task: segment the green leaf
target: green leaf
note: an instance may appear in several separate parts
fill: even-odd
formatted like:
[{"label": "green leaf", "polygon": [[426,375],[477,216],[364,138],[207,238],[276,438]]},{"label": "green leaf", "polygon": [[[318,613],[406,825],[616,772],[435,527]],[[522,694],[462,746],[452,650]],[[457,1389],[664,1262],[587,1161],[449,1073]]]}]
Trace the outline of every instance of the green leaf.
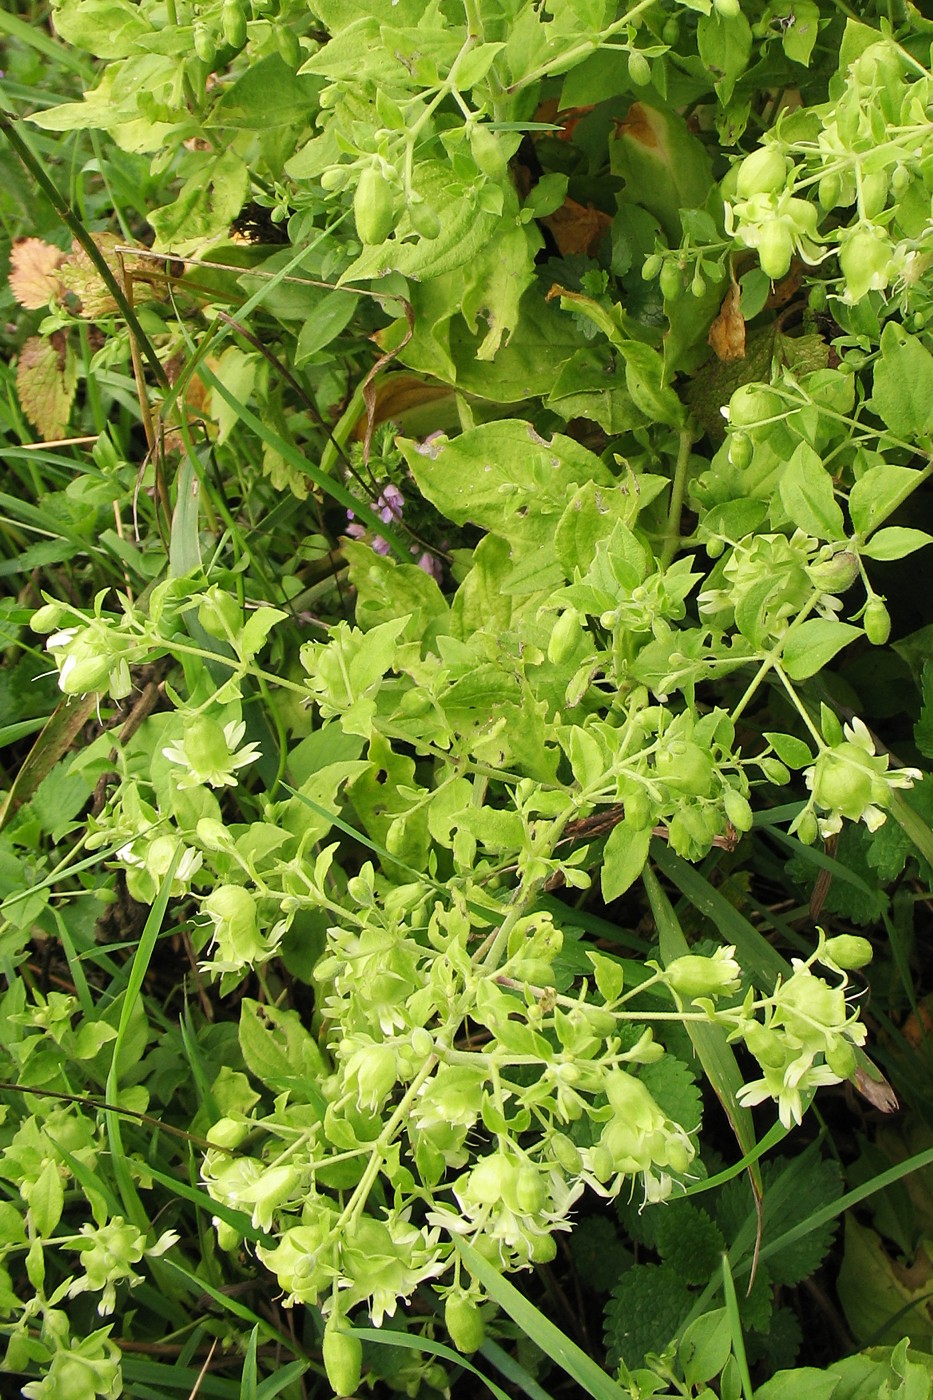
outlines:
[{"label": "green leaf", "polygon": [[36,1234],[42,1238],[48,1238],[53,1234],[60,1220],[64,1203],[64,1193],[58,1163],[52,1158],[47,1158],[34,1181],[22,1183],[22,1193],[28,1205]]},{"label": "green leaf", "polygon": [[615,138],[610,143],[610,167],[612,174],[625,178],[627,198],[645,208],[658,219],[672,248],[679,245],[682,231],[680,209],[702,209],[713,185],[712,166],[706,147],[689,130],[683,117],[671,110],[639,102],[630,107],[625,119],[617,128]]},{"label": "green leaf", "polygon": [[[754,1124],[750,1111],[739,1104],[737,1096],[744,1081],[733,1051],[721,1026],[689,1021],[686,1029],[711,1086],[722,1104],[743,1154],[750,1154],[755,1144]],[[658,934],[662,960],[665,965],[690,951],[675,912],[649,864],[643,872],[643,878]],[[756,1198],[760,1199],[760,1170],[756,1161],[748,1168]]]},{"label": "green leaf", "polygon": [[613,828],[605,844],[601,874],[601,888],[603,899],[608,903],[620,897],[634,882],[642,872],[647,858],[651,837],[651,827],[633,828],[624,820]]},{"label": "green leaf", "polygon": [[878,530],[872,537],[868,544],[861,546],[859,553],[864,557],[878,561],[890,561],[903,558],[933,541],[933,536],[922,530],[903,527],[888,527]]},{"label": "green leaf", "polygon": [[764,736],[771,745],[778,757],[791,769],[801,769],[813,762],[813,754],[808,744],[794,736],[778,732],[766,731]]},{"label": "green leaf", "polygon": [[237,80],[223,94],[211,110],[207,126],[242,130],[254,133],[275,128],[306,123],[322,86],[321,80],[315,76],[297,76],[276,52],[258,61],[253,60]]},{"label": "green leaf", "polygon": [[637,1264],[625,1272],[613,1290],[605,1310],[605,1343],[611,1364],[617,1365],[620,1361],[630,1369],[642,1366],[648,1353],[661,1353],[674,1341],[695,1299],[676,1269],[671,1265]]},{"label": "green leaf", "polygon": [[323,1113],[324,1101],[316,1086],[325,1071],[324,1060],[316,1043],[302,1024],[297,1012],[259,1003],[250,998],[244,998],[241,1008],[238,1036],[245,1066],[258,1079],[276,1092],[289,1091],[294,1100],[315,1105]]},{"label": "green leaf", "polygon": [[780,479],[780,494],[782,503],[791,521],[811,535],[824,540],[844,540],[846,536],[842,511],[835,497],[832,478],[816,452],[805,442],[800,442]]},{"label": "green leaf", "polygon": [[[755,1400],[828,1400],[836,1393],[840,1383],[838,1376],[812,1367],[802,1367],[790,1370],[780,1371],[755,1390]],[[872,1391],[873,1396],[880,1392]]]},{"label": "green leaf", "polygon": [[923,482],[926,474],[906,467],[884,465],[871,468],[854,483],[849,495],[849,509],[854,528],[859,535],[866,537]]},{"label": "green leaf", "polygon": [[775,17],[782,19],[782,46],[787,57],[795,62],[808,66],[819,31],[820,9],[815,0],[785,0],[782,4],[774,9]]},{"label": "green leaf", "polygon": [[894,320],[888,320],[880,337],[881,359],[875,365],[870,405],[894,434],[908,441],[929,437],[933,424],[931,409],[933,402],[933,357],[919,338],[910,334]]},{"label": "green leaf", "polygon": [[536,1308],[477,1250],[458,1236],[453,1236],[452,1241],[470,1273],[477,1278],[491,1298],[509,1315],[550,1360],[558,1365],[594,1400],[626,1400],[625,1394],[595,1361]]},{"label": "green leaf", "polygon": [[687,1384],[695,1387],[719,1374],[731,1353],[732,1345],[731,1331],[726,1309],[717,1309],[698,1318],[685,1330],[678,1347],[678,1356]]},{"label": "green leaf", "polygon": [[791,631],[783,648],[782,663],[787,675],[793,680],[802,680],[814,675],[826,666],[840,650],[861,635],[861,630],[849,624],[829,619],[809,619]]},{"label": "green leaf", "polygon": [[130,56],[140,38],[150,33],[150,26],[140,8],[126,0],[64,0],[54,7],[54,27],[58,36],[68,44],[88,52],[99,58],[114,59]]},{"label": "green leaf", "polygon": [[752,49],[752,32],[747,19],[741,11],[733,15],[724,16],[715,8],[711,14],[702,16],[697,23],[697,40],[700,59],[717,80],[715,84],[717,94],[723,104],[730,101],[737,82],[747,67]]},{"label": "green leaf", "polygon": [[444,515],[458,525],[473,523],[519,545],[543,547],[548,544],[569,498],[578,485],[590,479],[609,487],[613,478],[596,456],[569,438],[556,434],[549,442],[539,436],[530,423],[513,420],[500,420],[471,429],[452,440],[444,438],[425,444],[400,440],[401,449],[420,490]]}]

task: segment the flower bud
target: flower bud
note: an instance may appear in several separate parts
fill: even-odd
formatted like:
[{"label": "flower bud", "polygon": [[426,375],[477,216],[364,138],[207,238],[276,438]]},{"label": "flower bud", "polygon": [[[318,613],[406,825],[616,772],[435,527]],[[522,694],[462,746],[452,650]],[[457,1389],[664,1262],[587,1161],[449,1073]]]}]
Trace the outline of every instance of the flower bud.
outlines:
[{"label": "flower bud", "polygon": [[839,249],[839,263],[846,285],[845,300],[850,304],[859,303],[870,290],[883,290],[887,287],[891,274],[893,249],[884,231],[865,224],[855,226]]},{"label": "flower bud", "polygon": [[872,595],[865,609],[862,620],[866,636],[870,643],[877,646],[884,645],[890,636],[891,626],[891,618],[883,600],[877,595]]},{"label": "flower bud", "polygon": [[739,985],[740,968],[734,957],[734,946],[717,950],[713,956],[685,955],[673,960],[665,970],[665,979],[670,987],[686,1002],[701,997],[714,997],[735,992]]},{"label": "flower bud", "polygon": [[240,1146],[250,1131],[250,1125],[247,1120],[224,1117],[215,1122],[208,1130],[206,1135],[208,1142],[219,1147],[234,1150]]},{"label": "flower bud", "polygon": [[857,970],[867,965],[873,957],[873,950],[869,940],[855,935],[839,935],[826,940],[820,956],[821,961],[829,960],[830,964],[843,970]]},{"label": "flower bud", "polygon": [[348,1397],[354,1395],[360,1384],[362,1364],[362,1344],[357,1336],[344,1331],[338,1331],[333,1320],[329,1320],[324,1332],[323,1345],[323,1360],[327,1379],[336,1397]]},{"label": "flower bud", "polygon": [[476,1351],[483,1343],[485,1331],[481,1312],[475,1300],[463,1293],[450,1293],[445,1301],[445,1326],[453,1344],[461,1353],[470,1354]]},{"label": "flower bud", "polygon": [[648,85],[651,81],[651,66],[647,57],[640,50],[634,49],[629,52],[628,59],[628,73],[633,85],[640,87]]},{"label": "flower bud", "polygon": [[63,612],[62,606],[58,603],[47,603],[35,611],[30,620],[30,626],[33,631],[45,635],[53,632],[59,628]]},{"label": "flower bud", "polygon": [[760,148],[744,158],[738,168],[736,180],[736,193],[740,199],[747,199],[756,194],[765,193],[776,193],[785,187],[788,163],[785,156],[772,144]]}]

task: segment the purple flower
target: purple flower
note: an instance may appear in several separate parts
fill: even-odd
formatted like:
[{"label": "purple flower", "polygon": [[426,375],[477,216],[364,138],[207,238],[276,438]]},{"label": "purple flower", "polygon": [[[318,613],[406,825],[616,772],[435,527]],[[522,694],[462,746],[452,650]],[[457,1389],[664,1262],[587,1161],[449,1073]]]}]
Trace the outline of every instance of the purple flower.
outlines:
[{"label": "purple flower", "polygon": [[376,502],[376,508],[383,522],[389,524],[401,520],[404,506],[404,496],[398,487],[391,483],[386,485]]}]

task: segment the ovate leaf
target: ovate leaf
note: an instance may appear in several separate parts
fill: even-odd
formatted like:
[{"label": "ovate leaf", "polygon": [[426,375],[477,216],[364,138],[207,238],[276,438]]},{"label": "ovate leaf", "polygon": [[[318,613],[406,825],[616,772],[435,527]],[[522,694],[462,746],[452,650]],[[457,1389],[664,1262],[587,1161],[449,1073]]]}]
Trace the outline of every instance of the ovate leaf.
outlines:
[{"label": "ovate leaf", "polygon": [[853,526],[860,535],[866,536],[898,506],[922,479],[921,472],[905,467],[884,465],[872,468],[857,480],[850,491],[849,508]]},{"label": "ovate leaf", "polygon": [[55,439],[65,435],[77,380],[76,365],[63,332],[56,332],[49,338],[30,336],[23,344],[17,367],[17,391],[23,410],[45,439]]},{"label": "ovate leaf", "polygon": [[651,836],[651,828],[634,829],[624,821],[614,827],[605,845],[601,875],[602,898],[608,903],[617,898],[631,886],[641,873],[646,862]]},{"label": "ovate leaf", "polygon": [[880,530],[873,535],[869,543],[861,548],[860,552],[863,557],[878,561],[890,561],[903,558],[933,541],[933,537],[923,530],[903,527],[888,527]]},{"label": "ovate leaf", "polygon": [[804,622],[790,633],[783,652],[783,666],[791,680],[802,680],[814,675],[830,662],[840,650],[861,635],[860,629],[849,624],[829,619],[811,619]]},{"label": "ovate leaf", "polygon": [[846,536],[842,511],[835,498],[832,478],[816,452],[806,443],[802,441],[794,452],[781,478],[780,485],[781,500],[790,519],[809,534],[824,540],[843,540]]},{"label": "ovate leaf", "polygon": [[61,281],[56,273],[65,255],[62,250],[37,238],[23,238],[15,241],[10,254],[9,286],[14,298],[27,309],[40,309],[46,307],[52,298],[60,296],[62,289]]},{"label": "ovate leaf", "polygon": [[881,335],[881,360],[875,365],[871,406],[893,433],[908,440],[929,435],[933,429],[933,357],[919,338],[910,334],[894,321],[888,321]]}]

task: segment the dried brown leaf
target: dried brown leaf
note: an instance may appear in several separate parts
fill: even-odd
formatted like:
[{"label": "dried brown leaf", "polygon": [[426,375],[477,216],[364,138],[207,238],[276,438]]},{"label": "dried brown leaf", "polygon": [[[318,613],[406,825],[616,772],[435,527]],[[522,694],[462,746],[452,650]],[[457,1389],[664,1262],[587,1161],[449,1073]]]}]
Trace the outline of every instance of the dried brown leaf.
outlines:
[{"label": "dried brown leaf", "polygon": [[17,366],[17,391],[23,410],[45,440],[54,440],[65,435],[76,385],[77,373],[74,358],[69,352],[66,339],[60,331],[48,338],[33,336],[24,342]]},{"label": "dried brown leaf", "polygon": [[63,286],[57,271],[66,256],[62,250],[38,238],[30,237],[16,240],[11,248],[9,285],[15,299],[24,307],[32,310],[45,308],[53,298],[61,298]]},{"label": "dried brown leaf", "polygon": [[[117,309],[116,303],[93,262],[80,244],[75,240],[61,267],[61,279],[66,289],[78,299],[80,315],[91,320],[113,314]],[[111,233],[94,233],[92,237],[118,281],[122,283],[122,269],[114,249],[121,244],[121,239]]]},{"label": "dried brown leaf", "polygon": [[718,315],[712,323],[709,333],[708,340],[718,359],[722,362],[744,359],[746,355],[745,321],[740,308],[741,293],[737,283],[732,283],[727,292]]},{"label": "dried brown leaf", "polygon": [[602,239],[612,224],[611,216],[591,204],[584,206],[568,198],[561,207],[541,221],[551,230],[561,254],[565,256],[580,253],[595,255]]}]

